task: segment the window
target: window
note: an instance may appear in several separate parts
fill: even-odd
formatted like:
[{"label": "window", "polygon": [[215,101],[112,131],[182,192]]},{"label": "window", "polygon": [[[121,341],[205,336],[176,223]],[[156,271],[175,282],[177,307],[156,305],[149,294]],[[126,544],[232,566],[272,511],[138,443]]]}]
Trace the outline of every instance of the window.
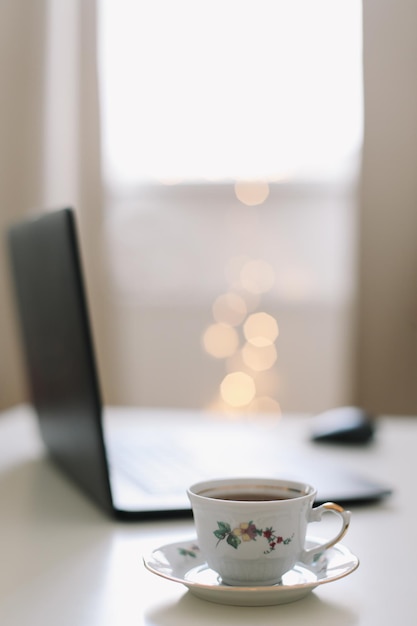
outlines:
[{"label": "window", "polygon": [[362,127],[361,76],[361,6],[358,0],[146,0],[103,0],[100,4],[104,154],[106,179],[113,185],[134,185],[141,182],[229,181],[239,179],[265,179],[271,182],[292,179],[330,179],[351,167],[360,147]]},{"label": "window", "polygon": [[221,408],[278,409],[312,410],[348,401],[349,308],[354,295],[354,197],[362,134],[361,7],[359,0],[101,0],[100,5],[100,42],[104,177],[107,189],[106,220],[109,268],[106,277],[115,287],[115,321],[120,362],[129,363],[129,373],[120,381],[121,395],[116,400],[155,404],[212,406],[219,399]]}]

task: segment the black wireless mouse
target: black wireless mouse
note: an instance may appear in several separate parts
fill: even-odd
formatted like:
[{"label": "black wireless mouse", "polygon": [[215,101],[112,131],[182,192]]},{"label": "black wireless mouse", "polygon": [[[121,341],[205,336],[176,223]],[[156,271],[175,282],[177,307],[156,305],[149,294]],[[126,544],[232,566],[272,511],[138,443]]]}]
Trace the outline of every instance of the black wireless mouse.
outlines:
[{"label": "black wireless mouse", "polygon": [[346,444],[367,444],[373,439],[375,430],[375,418],[362,408],[353,406],[346,406],[328,410],[322,413],[312,417],[311,439],[316,442]]}]

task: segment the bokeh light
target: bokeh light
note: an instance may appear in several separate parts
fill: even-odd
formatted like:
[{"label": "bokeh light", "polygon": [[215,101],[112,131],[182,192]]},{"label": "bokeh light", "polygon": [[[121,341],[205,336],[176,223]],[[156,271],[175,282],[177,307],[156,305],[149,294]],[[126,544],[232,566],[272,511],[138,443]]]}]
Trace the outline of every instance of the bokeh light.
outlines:
[{"label": "bokeh light", "polygon": [[261,396],[259,397],[255,397],[248,408],[254,413],[271,413],[277,416],[281,416],[282,412],[279,402],[273,398],[269,396]]},{"label": "bokeh light", "polygon": [[257,206],[265,202],[269,195],[269,184],[265,181],[237,181],[235,184],[235,194],[239,201],[248,206]]},{"label": "bokeh light", "polygon": [[227,324],[231,326],[237,326],[241,324],[247,315],[247,307],[245,301],[242,296],[234,292],[228,292],[217,297],[212,307],[213,315],[214,318],[217,322]]},{"label": "bokeh light", "polygon": [[261,347],[270,345],[275,341],[279,333],[278,324],[274,317],[265,312],[257,312],[250,315],[246,320],[243,327],[244,335],[247,341],[255,346]]},{"label": "bokeh light", "polygon": [[255,383],[252,377],[244,372],[238,371],[226,375],[220,386],[220,393],[223,400],[229,405],[233,407],[243,407],[249,404],[254,398],[256,394],[256,390]]},{"label": "bokeh light", "polygon": [[246,366],[255,371],[260,372],[270,369],[275,363],[277,359],[277,353],[274,343],[263,346],[257,346],[247,342],[242,349],[242,359]]},{"label": "bokeh light", "polygon": [[239,346],[239,337],[237,331],[232,327],[226,324],[220,323],[216,323],[209,326],[206,330],[202,339],[205,350],[212,356],[219,359],[229,357],[235,353]]}]

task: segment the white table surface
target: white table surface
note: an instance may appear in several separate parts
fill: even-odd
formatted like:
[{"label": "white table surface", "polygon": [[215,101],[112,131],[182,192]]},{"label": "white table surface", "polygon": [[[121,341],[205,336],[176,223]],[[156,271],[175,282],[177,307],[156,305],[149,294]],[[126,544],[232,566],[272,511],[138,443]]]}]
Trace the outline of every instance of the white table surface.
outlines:
[{"label": "white table surface", "polygon": [[[393,486],[394,493],[382,503],[352,508],[352,526],[343,542],[360,558],[360,567],[348,577],[318,587],[304,599],[294,603],[268,607],[240,607],[219,605],[194,597],[184,586],[154,575],[145,569],[142,563],[142,555],[161,545],[194,536],[192,520],[140,522],[116,522],[109,519],[70,484],[45,458],[31,411],[25,406],[0,413],[0,624],[7,626],[196,626],[222,625],[241,626],[284,624],[288,626],[311,624],[349,626],[414,625],[417,617],[417,574],[414,568],[417,560],[416,520],[417,508],[417,418],[385,417],[380,419],[376,441],[370,448],[360,449],[331,448],[327,454],[343,458],[344,462]],[[305,426],[304,418],[283,418],[284,424]]]}]

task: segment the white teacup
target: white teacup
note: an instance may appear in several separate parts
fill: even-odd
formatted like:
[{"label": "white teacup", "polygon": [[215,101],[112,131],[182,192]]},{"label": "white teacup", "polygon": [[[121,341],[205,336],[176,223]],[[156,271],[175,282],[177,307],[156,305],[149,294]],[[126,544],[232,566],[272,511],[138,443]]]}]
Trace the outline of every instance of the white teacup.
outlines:
[{"label": "white teacup", "polygon": [[[191,503],[199,545],[209,566],[219,574],[224,584],[239,586],[258,586],[277,584],[285,572],[292,569],[296,562],[311,562],[314,557],[339,541],[347,531],[351,514],[335,503],[326,503],[313,508],[316,491],[314,487],[305,483],[285,480],[253,478],[215,480],[200,482],[190,487],[187,492]],[[342,523],[339,533],[308,550],[305,546],[307,526],[310,522],[318,522],[327,511],[340,517]]]}]

